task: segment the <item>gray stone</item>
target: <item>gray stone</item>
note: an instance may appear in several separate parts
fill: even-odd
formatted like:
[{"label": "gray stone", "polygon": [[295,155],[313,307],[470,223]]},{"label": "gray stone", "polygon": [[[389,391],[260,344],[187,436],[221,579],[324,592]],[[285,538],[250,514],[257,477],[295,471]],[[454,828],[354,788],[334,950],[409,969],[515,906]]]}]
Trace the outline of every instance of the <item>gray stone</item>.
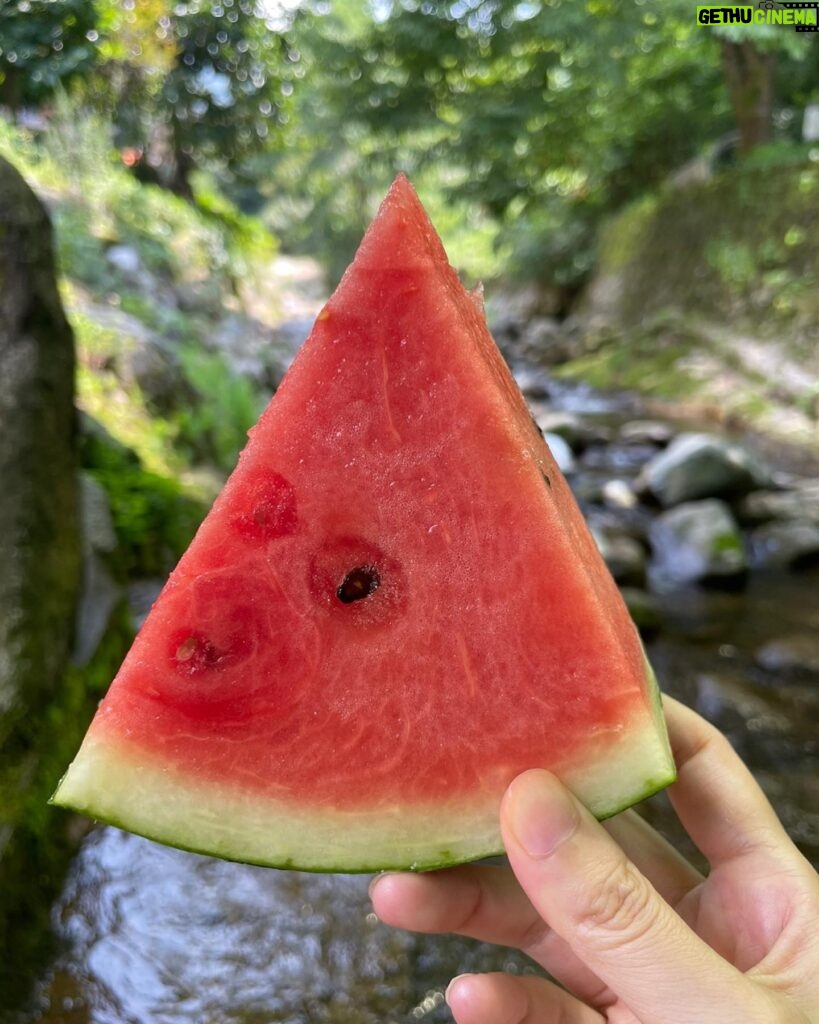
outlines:
[{"label": "gray stone", "polygon": [[552,410],[541,406],[532,409],[535,420],[543,433],[556,434],[562,437],[576,454],[581,452],[591,444],[605,440],[605,434],[589,424],[573,413]]},{"label": "gray stone", "polygon": [[35,733],[28,715],[41,713],[59,692],[71,641],[71,625],[80,572],[79,518],[76,473],[76,422],[73,401],[74,357],[73,336],[62,307],[56,281],[50,224],[46,211],[17,171],[0,157],[0,478],[3,484],[0,513],[0,742],[9,763],[26,747]]},{"label": "gray stone", "polygon": [[819,635],[792,635],[773,639],[762,646],[755,652],[755,659],[760,666],[770,672],[779,674],[786,677],[819,676]]},{"label": "gray stone", "polygon": [[683,504],[659,515],[650,526],[649,538],[653,554],[651,577],[656,586],[663,587],[693,583],[720,585],[740,581],[747,572],[747,559],[738,527],[727,505],[715,498],[702,501]]},{"label": "gray stone", "polygon": [[75,639],[72,660],[79,667],[86,665],[94,655],[110,623],[112,614],[122,598],[122,588],[105,562],[96,551],[87,551],[84,557],[81,594],[77,614]]},{"label": "gray stone", "polygon": [[806,479],[797,482],[790,489],[756,491],[745,496],[737,505],[737,516],[741,523],[758,524],[777,519],[793,519],[806,520],[819,525],[819,479]]},{"label": "gray stone", "polygon": [[640,586],[645,580],[646,574],[647,554],[640,543],[628,535],[592,527],[591,531],[600,552],[615,581],[623,585]]},{"label": "gray stone", "polygon": [[109,501],[105,489],[92,477],[86,473],[80,473],[80,500],[83,544],[86,550],[109,555],[116,550],[118,542],[113,523]]},{"label": "gray stone", "polygon": [[686,433],[678,436],[667,448],[652,459],[644,468],[639,480],[666,507],[703,498],[718,497],[738,497],[758,488],[769,486],[771,478],[766,469],[746,450],[721,438],[706,434]]},{"label": "gray stone", "polygon": [[165,584],[165,580],[157,578],[147,578],[134,581],[128,585],[127,590],[128,603],[136,629],[140,628]]},{"label": "gray stone", "polygon": [[514,371],[515,380],[522,393],[529,399],[536,400],[544,400],[549,398],[552,390],[550,383],[544,372],[528,367],[516,367]]},{"label": "gray stone", "polygon": [[798,568],[819,562],[819,525],[811,521],[795,519],[771,522],[757,528],[749,535],[749,542],[752,564],[755,568],[770,569]]},{"label": "gray stone", "polygon": [[83,557],[82,580],[77,617],[72,661],[79,666],[86,665],[94,655],[110,623],[112,614],[122,598],[123,590],[109,564],[111,555],[116,551],[118,544],[107,494],[100,484],[83,472],[80,476],[80,498]]},{"label": "gray stone", "polygon": [[570,446],[561,436],[551,433],[544,433],[543,437],[549,448],[559,468],[565,475],[573,472],[575,468],[575,458]]},{"label": "gray stone", "polygon": [[627,510],[635,507],[638,503],[638,497],[629,482],[618,478],[606,480],[601,489],[601,497],[604,504],[611,509]]},{"label": "gray stone", "polygon": [[674,435],[674,430],[670,425],[660,421],[648,420],[636,420],[625,423],[619,431],[618,438],[623,443],[639,445],[649,444],[658,447],[665,447],[671,440]]},{"label": "gray stone", "polygon": [[106,258],[109,264],[123,275],[127,280],[138,280],[143,268],[139,252],[132,246],[124,244],[117,244],[109,247],[106,252]]},{"label": "gray stone", "polygon": [[75,366],[73,337],[58,291],[50,222],[43,206],[14,167],[0,157],[0,503],[0,827],[0,989],[4,1016],[26,994],[49,935],[48,908],[56,893],[68,855],[64,818],[46,812],[45,802],[55,783],[55,742],[72,743],[84,713],[65,685],[81,569],[77,478],[77,435],[73,388]]}]

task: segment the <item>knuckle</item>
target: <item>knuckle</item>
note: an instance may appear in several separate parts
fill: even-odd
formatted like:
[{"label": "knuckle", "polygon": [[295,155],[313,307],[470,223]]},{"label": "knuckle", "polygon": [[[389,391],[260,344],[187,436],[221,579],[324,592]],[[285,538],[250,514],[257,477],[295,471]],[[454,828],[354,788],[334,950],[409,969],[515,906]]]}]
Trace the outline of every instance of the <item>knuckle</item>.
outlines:
[{"label": "knuckle", "polygon": [[601,951],[637,942],[656,926],[658,918],[659,898],[645,879],[629,861],[624,859],[617,862],[616,867],[598,884],[593,887],[590,897],[580,912],[576,928],[587,945]]}]

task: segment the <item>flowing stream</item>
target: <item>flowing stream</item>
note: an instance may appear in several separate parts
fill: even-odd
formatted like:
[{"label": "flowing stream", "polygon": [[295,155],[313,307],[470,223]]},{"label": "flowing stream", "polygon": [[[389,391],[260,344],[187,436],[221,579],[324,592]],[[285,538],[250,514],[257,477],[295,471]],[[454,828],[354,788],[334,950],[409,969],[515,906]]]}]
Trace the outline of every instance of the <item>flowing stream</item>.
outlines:
[{"label": "flowing stream", "polygon": [[[367,896],[367,879],[353,876],[318,876],[248,867],[175,851],[106,826],[88,833],[52,915],[62,950],[39,986],[39,1009],[27,1021],[48,1024],[378,1024],[449,1020],[442,993],[454,973],[479,970],[533,971],[522,955],[450,937],[422,937],[394,931],[375,921]],[[819,635],[819,570],[756,574],[741,592],[675,591],[657,597],[660,625],[648,648],[663,688],[697,707],[725,730],[756,773],[795,839],[814,863],[819,863],[818,699],[816,681],[785,680],[760,667],[753,654],[766,640],[785,635]],[[576,488],[602,478],[633,476],[648,452],[613,442],[591,447],[573,475]],[[608,400],[582,388],[551,389],[552,406],[580,413],[585,422],[612,428],[636,416],[628,400]],[[683,849],[688,847],[662,795],[649,802],[645,813]]]}]

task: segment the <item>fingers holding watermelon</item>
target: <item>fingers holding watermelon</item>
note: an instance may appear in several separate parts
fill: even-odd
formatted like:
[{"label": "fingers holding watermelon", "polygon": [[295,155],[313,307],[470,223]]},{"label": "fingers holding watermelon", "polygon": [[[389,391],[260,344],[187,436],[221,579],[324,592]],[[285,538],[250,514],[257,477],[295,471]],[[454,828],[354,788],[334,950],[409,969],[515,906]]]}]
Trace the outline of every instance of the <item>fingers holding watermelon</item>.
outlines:
[{"label": "fingers holding watermelon", "polygon": [[670,795],[687,830],[712,863],[705,880],[633,812],[601,825],[551,773],[538,770],[526,772],[514,781],[504,797],[500,821],[514,879],[506,869],[474,866],[423,876],[388,875],[376,880],[372,890],[376,913],[389,924],[430,932],[450,931],[525,950],[567,989],[537,979],[487,975],[456,978],[446,995],[458,1024],[548,1024],[553,1021],[583,1024],[600,1021],[634,1024],[808,1024],[819,1020],[819,879],[788,838],[756,782],[721,735],[691,711],[669,701],[669,728],[681,774]]},{"label": "fingers holding watermelon", "polygon": [[580,1002],[564,990],[544,979],[531,976],[515,977],[500,973],[481,975],[462,975],[452,980],[445,995],[458,1024],[603,1024],[604,1019],[599,1012]]}]

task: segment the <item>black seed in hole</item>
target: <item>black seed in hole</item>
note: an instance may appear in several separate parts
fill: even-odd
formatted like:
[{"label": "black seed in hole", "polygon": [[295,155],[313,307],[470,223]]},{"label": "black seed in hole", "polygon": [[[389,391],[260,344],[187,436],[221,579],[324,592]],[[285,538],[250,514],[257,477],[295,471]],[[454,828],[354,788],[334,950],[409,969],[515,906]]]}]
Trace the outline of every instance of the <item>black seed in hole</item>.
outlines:
[{"label": "black seed in hole", "polygon": [[371,566],[361,566],[353,569],[347,574],[336,592],[339,600],[343,603],[348,604],[368,597],[379,587],[380,580],[377,570]]},{"label": "black seed in hole", "polygon": [[552,485],[551,480],[547,473],[541,469],[541,474],[544,481],[548,488],[551,489]]}]

